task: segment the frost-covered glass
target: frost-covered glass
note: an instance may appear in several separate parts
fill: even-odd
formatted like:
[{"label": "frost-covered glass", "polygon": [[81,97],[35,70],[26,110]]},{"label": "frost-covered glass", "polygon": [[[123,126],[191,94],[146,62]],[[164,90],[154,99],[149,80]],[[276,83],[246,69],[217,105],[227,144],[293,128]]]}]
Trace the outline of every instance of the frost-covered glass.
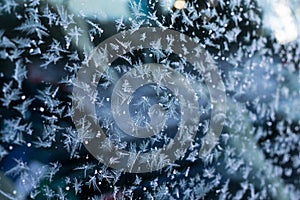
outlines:
[{"label": "frost-covered glass", "polygon": [[295,0],[160,0],[99,0],[95,1],[75,0],[1,0],[0,5],[0,186],[0,199],[195,199],[300,199],[300,77],[299,62],[300,54],[299,39],[300,3]]}]

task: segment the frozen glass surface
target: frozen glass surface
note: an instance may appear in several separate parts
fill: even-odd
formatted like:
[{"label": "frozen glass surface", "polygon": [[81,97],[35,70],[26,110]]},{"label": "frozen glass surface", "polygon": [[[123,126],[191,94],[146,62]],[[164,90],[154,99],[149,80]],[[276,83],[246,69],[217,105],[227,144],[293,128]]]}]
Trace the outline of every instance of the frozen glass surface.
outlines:
[{"label": "frozen glass surface", "polygon": [[296,0],[160,0],[96,0],[0,0],[0,199],[173,199],[300,199],[300,73],[299,66],[300,54],[299,39],[300,3]]}]

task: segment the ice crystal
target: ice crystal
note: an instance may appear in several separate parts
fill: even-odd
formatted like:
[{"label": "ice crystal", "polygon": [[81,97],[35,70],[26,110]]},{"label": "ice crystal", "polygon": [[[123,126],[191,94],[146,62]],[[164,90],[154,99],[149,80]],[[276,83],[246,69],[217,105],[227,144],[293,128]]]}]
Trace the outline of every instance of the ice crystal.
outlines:
[{"label": "ice crystal", "polygon": [[[289,34],[298,37],[299,32],[282,34],[276,24],[291,24],[300,17],[293,15],[300,6],[296,1],[277,1],[278,5],[270,1],[233,0],[203,1],[189,0],[172,2],[127,0],[128,13],[104,20],[101,16],[109,16],[110,12],[85,13],[83,8],[76,11],[69,1],[35,0],[2,0],[0,4],[0,110],[0,179],[0,199],[206,199],[299,199],[300,194],[299,181],[300,171],[299,134],[300,130],[299,99],[299,70],[300,46],[298,40],[287,38]],[[169,29],[185,35],[166,34],[157,39],[155,30],[136,35],[146,27],[155,27],[167,34]],[[226,91],[226,113],[216,104],[225,100],[216,91]],[[103,3],[103,10],[107,5],[111,11],[118,7],[118,1],[110,0]],[[225,119],[225,124],[219,136],[213,125]],[[286,22],[272,21],[269,16],[280,15],[278,20],[291,19]],[[93,6],[93,2],[80,1],[79,6],[86,7]],[[145,173],[129,173],[144,167],[150,169]],[[111,152],[104,156],[96,156],[98,151]],[[178,147],[189,146],[173,150],[171,145],[179,143]],[[183,8],[175,7],[178,2],[185,3]],[[188,45],[191,40],[197,44],[192,48]],[[86,82],[77,82],[79,78],[90,79]],[[150,137],[134,137],[142,133]],[[193,111],[198,112],[197,116],[188,114]],[[161,67],[152,67],[153,62]],[[193,94],[193,98],[187,98],[188,94]],[[80,117],[73,117],[79,111]],[[176,158],[173,164],[171,154]],[[190,136],[196,131],[195,137]]]}]

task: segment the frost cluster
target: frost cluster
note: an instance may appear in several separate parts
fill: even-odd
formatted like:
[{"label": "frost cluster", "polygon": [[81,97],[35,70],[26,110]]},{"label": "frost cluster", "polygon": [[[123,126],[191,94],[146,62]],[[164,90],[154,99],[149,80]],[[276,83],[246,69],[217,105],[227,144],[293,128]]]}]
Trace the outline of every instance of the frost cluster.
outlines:
[{"label": "frost cluster", "polygon": [[[0,199],[217,199],[300,199],[300,102],[300,75],[299,65],[300,47],[298,41],[282,44],[263,26],[263,6],[251,0],[210,0],[204,1],[188,0],[183,9],[171,8],[164,10],[160,1],[149,0],[128,2],[130,17],[123,16],[109,21],[81,12],[75,12],[66,1],[42,0],[2,0],[0,4],[0,174]],[[163,148],[171,142],[179,129],[184,130],[178,138],[189,146],[186,151],[175,150],[176,162],[164,166],[170,158],[164,154],[152,153],[142,161],[149,166],[163,166],[163,168],[145,173],[130,173],[126,170],[110,168],[84,146],[105,133],[108,139],[99,149],[109,149],[117,147],[129,153],[127,162],[133,166],[137,155]],[[127,31],[133,34],[144,27],[157,27],[163,30],[174,30],[184,34],[200,46],[193,49],[183,45],[179,48],[183,53],[179,55],[173,44],[186,38],[161,37],[146,46],[142,44],[149,36],[142,34],[134,40],[135,46],[126,39],[106,43],[107,47],[95,52],[95,47],[113,35]],[[211,98],[209,83],[205,82],[208,75],[213,81],[218,77],[202,72],[216,70],[224,83],[226,94],[226,114],[211,118],[216,99]],[[210,131],[211,124],[226,119],[218,140],[211,140],[215,145],[208,154],[201,154],[201,150],[206,144],[204,139]],[[165,82],[171,85],[184,85],[181,76],[189,81],[198,107],[188,101],[181,103],[177,89],[167,88]],[[187,117],[183,111],[185,107],[199,112],[199,122],[194,126],[181,123],[182,118]],[[84,113],[84,103],[88,100],[96,112],[96,118]],[[72,92],[75,87],[90,93],[89,98],[78,95],[75,100]],[[79,121],[80,129],[73,122],[74,108],[83,112]],[[188,57],[192,52],[200,57],[207,54],[206,58],[190,64]],[[88,84],[75,82],[79,72],[91,79]],[[153,81],[138,86],[133,84],[132,77]],[[121,157],[110,156],[109,164],[122,163]],[[156,63],[169,68],[147,67],[146,63]],[[88,74],[91,63],[99,70],[94,74]],[[99,132],[88,132],[93,124],[98,124]],[[159,130],[151,129],[154,120],[161,125]],[[137,137],[139,130],[149,134],[147,138]],[[112,56],[117,56],[112,63],[106,63]],[[191,116],[189,122],[195,123],[197,117]],[[113,0],[108,0],[106,4],[118,4]],[[222,88],[222,85],[212,85],[211,88]],[[107,65],[107,70],[102,70],[103,63]],[[196,130],[195,138],[189,135]],[[124,114],[120,121],[114,120]],[[177,73],[182,75],[171,79]],[[121,106],[126,104],[128,111]],[[163,49],[165,42],[169,47]],[[126,53],[121,49],[130,49]],[[92,87],[98,89],[93,93]],[[97,58],[92,57],[97,52]],[[113,55],[111,51],[119,53]]]}]

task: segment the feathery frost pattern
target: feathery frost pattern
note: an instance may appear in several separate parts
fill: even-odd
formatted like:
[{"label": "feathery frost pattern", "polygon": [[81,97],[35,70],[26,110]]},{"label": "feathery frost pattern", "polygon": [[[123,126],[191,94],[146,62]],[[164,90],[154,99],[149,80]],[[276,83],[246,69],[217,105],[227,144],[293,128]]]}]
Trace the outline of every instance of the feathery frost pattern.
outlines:
[{"label": "feathery frost pattern", "polygon": [[[0,4],[0,122],[0,199],[91,199],[281,199],[300,199],[300,163],[299,66],[300,45],[297,39],[297,16],[292,16],[300,6],[298,2],[291,0],[282,1],[223,0],[141,1],[137,0],[103,1],[100,7],[97,2],[80,1],[24,0],[2,0]],[[278,22],[271,21],[277,16]],[[128,6],[124,12],[122,5]]]}]

